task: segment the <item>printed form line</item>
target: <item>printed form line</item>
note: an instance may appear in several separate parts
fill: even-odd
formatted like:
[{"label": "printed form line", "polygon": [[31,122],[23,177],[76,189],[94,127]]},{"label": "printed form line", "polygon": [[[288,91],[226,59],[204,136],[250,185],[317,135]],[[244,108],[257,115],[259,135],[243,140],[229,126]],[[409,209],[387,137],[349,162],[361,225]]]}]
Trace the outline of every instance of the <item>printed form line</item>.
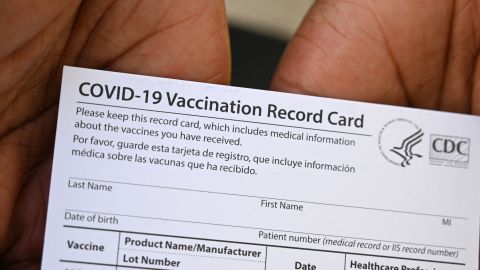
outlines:
[{"label": "printed form line", "polygon": [[466,217],[428,213],[416,212],[397,210],[357,206],[338,204],[309,201],[290,199],[270,197],[254,195],[231,193],[221,192],[202,190],[190,189],[174,187],[151,185],[147,184],[139,184],[135,183],[104,180],[89,178],[73,177],[69,177],[70,179],[79,180],[92,181],[104,183],[121,184],[126,185],[157,188],[182,191],[203,193],[232,196],[252,198],[277,200],[293,202],[337,207],[350,208],[386,212],[390,212],[394,213],[415,215],[435,217],[448,218],[462,220],[467,220]]},{"label": "printed form line", "polygon": [[71,260],[67,260],[61,259],[60,262],[65,263],[71,263],[80,264],[93,265],[106,266],[115,267],[130,268],[134,269],[157,270],[170,270],[168,269],[161,268],[147,267],[131,266],[115,264],[100,263],[94,262],[83,261]]},{"label": "printed form line", "polygon": [[196,117],[213,119],[220,120],[233,121],[253,124],[257,124],[273,126],[282,127],[301,129],[308,130],[326,132],[344,134],[368,137],[372,137],[371,134],[360,133],[340,131],[332,130],[311,128],[288,125],[277,124],[262,122],[243,120],[228,118],[217,117],[201,115],[184,113],[166,111],[158,110],[147,109],[132,107],[105,104],[88,102],[77,101],[78,104],[92,105],[99,106],[109,107],[143,111],[153,112],[178,115]]},{"label": "printed form line", "polygon": [[313,251],[329,253],[343,254],[382,258],[404,260],[444,264],[465,266],[465,263],[431,260],[390,256],[359,253],[330,250],[326,250],[318,249],[297,247],[277,245],[265,244],[248,242],[232,241],[220,240],[216,239],[204,238],[181,236],[150,233],[131,231],[108,229],[68,225],[63,225],[63,227],[68,228],[79,229],[92,230],[112,232],[117,232],[134,234],[167,237],[205,241],[209,241],[225,243],[229,243],[249,245],[267,247],[288,249],[309,251]]},{"label": "printed form line", "polygon": [[159,220],[173,222],[185,223],[226,227],[248,229],[258,230],[273,231],[288,233],[311,235],[324,236],[342,238],[347,238],[360,240],[375,241],[379,241],[391,243],[395,243],[425,246],[443,248],[448,248],[460,250],[465,250],[467,248],[436,245],[432,245],[423,243],[416,243],[396,241],[392,240],[374,239],[345,236],[344,236],[315,233],[296,231],[285,230],[268,228],[254,227],[237,225],[214,223],[204,222],[198,221],[184,220],[172,219],[157,217],[151,217],[132,215],[123,214],[109,213],[97,211],[92,211],[72,209],[65,209],[65,211],[84,213],[98,214],[127,217],[134,218],[144,219]]}]

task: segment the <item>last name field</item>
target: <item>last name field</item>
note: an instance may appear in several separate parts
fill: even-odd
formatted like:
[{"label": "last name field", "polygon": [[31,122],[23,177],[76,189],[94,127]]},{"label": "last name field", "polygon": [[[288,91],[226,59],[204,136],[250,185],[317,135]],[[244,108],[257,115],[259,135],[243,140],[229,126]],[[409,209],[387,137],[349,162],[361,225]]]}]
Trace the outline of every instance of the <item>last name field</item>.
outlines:
[{"label": "last name field", "polygon": [[82,190],[90,190],[97,191],[112,192],[113,190],[113,186],[109,184],[102,183],[102,184],[97,183],[97,182],[86,180],[68,179],[67,186],[69,188],[77,190],[79,189]]}]

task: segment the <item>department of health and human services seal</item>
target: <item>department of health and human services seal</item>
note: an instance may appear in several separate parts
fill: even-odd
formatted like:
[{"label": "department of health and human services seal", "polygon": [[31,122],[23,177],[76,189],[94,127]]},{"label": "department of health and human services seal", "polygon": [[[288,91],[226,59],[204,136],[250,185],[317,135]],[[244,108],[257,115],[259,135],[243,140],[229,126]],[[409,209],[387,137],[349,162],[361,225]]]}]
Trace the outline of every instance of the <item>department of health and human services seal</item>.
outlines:
[{"label": "department of health and human services seal", "polygon": [[386,160],[391,163],[398,166],[405,167],[409,166],[422,156],[417,150],[417,146],[422,142],[424,135],[423,130],[417,125],[410,120],[402,118],[397,118],[386,123],[379,133],[378,140],[378,146],[381,153]]}]

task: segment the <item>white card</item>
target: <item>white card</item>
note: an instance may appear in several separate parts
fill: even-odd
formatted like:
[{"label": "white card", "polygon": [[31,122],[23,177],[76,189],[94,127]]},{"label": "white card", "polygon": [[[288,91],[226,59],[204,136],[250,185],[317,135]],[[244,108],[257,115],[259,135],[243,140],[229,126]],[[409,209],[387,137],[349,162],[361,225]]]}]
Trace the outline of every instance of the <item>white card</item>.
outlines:
[{"label": "white card", "polygon": [[300,269],[305,270],[384,269],[423,269],[427,270],[478,269],[479,248],[480,166],[480,117],[323,98],[69,67],[64,67],[42,269]]}]

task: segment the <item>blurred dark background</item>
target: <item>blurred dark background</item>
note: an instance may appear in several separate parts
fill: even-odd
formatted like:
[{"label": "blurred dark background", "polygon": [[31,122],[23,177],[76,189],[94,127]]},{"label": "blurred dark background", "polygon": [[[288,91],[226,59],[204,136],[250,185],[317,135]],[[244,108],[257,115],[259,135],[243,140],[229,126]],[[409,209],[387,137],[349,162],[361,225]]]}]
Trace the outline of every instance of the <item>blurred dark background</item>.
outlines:
[{"label": "blurred dark background", "polygon": [[234,26],[230,26],[230,34],[232,54],[232,85],[237,86],[264,89],[268,89],[273,74],[276,66],[288,42],[283,40],[243,29]]},{"label": "blurred dark background", "polygon": [[302,20],[304,16],[314,1],[313,0],[225,0],[229,24],[232,54],[232,85],[237,86],[262,89],[268,89],[270,84],[271,79],[276,67],[289,40]]}]

